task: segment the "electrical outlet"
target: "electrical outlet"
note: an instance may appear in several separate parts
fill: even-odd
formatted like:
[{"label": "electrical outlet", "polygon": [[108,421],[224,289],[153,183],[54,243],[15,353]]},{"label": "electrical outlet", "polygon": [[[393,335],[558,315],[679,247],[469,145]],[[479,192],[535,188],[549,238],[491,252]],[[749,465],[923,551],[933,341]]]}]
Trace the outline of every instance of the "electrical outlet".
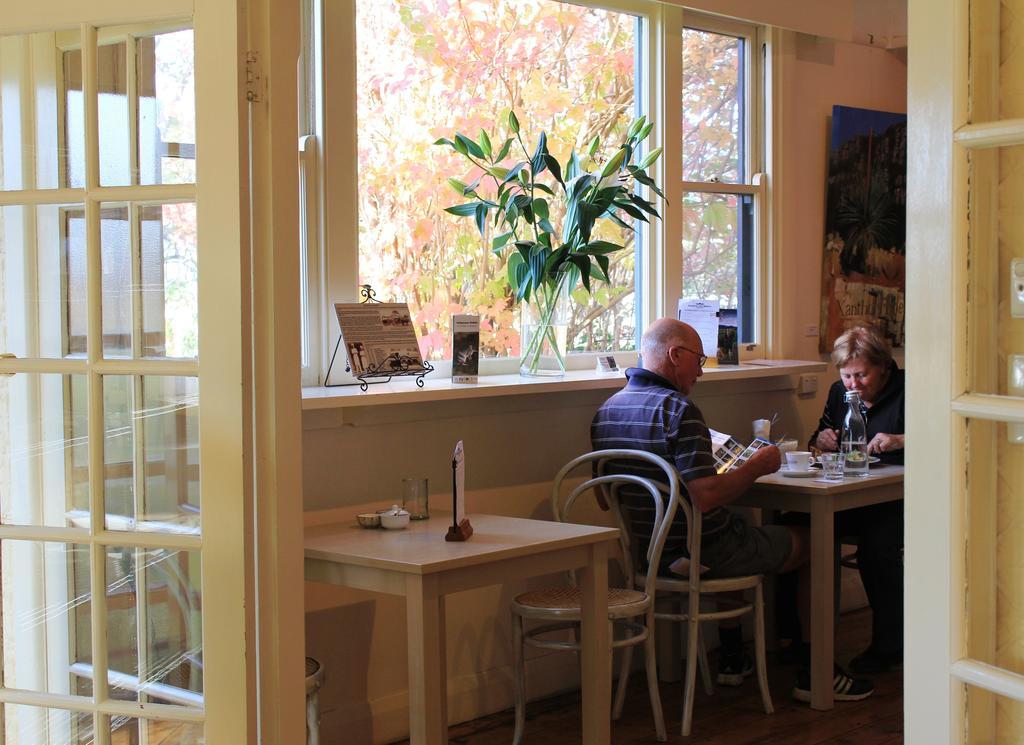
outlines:
[{"label": "electrical outlet", "polygon": [[1010,283],[1010,304],[1011,316],[1014,318],[1024,318],[1024,258],[1015,258],[1011,260]]},{"label": "electrical outlet", "polygon": [[[1024,355],[1009,355],[1008,394],[1016,396],[1024,396]],[[1024,424],[1007,424],[1008,439],[1011,444],[1024,444]]]},{"label": "electrical outlet", "polygon": [[801,374],[799,378],[798,390],[799,394],[804,395],[816,393],[818,385],[818,379],[817,375],[807,374]]},{"label": "electrical outlet", "polygon": [[805,337],[817,337],[819,334],[819,327],[816,325],[806,325],[804,332]]}]

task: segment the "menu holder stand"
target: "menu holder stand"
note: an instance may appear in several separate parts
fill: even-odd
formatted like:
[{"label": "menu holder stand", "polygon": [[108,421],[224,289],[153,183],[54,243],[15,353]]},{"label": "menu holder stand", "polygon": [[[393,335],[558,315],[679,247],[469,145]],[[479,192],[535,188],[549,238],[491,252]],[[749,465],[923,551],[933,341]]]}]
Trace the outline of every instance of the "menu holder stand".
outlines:
[{"label": "menu holder stand", "polygon": [[463,542],[469,539],[473,533],[473,528],[468,518],[464,517],[459,520],[458,504],[459,506],[458,481],[457,473],[458,469],[458,462],[454,458],[452,462],[453,524],[449,526],[445,537],[445,541],[450,542]]},{"label": "menu holder stand", "polygon": [[[387,383],[394,377],[406,377],[415,376],[416,385],[420,388],[424,387],[424,376],[434,371],[434,367],[427,361],[394,352],[376,365],[355,376],[362,391],[367,391],[371,381],[375,383]],[[339,334],[324,380],[324,387],[340,387],[355,384],[353,383],[328,383],[331,371],[342,340],[343,335]],[[360,286],[361,304],[380,303],[371,285],[365,284]],[[351,372],[351,367],[346,360],[345,372]]]}]

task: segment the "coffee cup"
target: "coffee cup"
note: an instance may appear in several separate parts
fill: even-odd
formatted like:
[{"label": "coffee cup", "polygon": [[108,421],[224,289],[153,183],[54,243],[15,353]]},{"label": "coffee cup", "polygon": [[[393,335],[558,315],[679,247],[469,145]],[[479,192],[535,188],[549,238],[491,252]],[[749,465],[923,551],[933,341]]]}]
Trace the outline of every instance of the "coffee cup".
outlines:
[{"label": "coffee cup", "polygon": [[785,453],[786,460],[788,469],[793,471],[809,469],[812,455],[809,451],[799,451],[793,450]]}]

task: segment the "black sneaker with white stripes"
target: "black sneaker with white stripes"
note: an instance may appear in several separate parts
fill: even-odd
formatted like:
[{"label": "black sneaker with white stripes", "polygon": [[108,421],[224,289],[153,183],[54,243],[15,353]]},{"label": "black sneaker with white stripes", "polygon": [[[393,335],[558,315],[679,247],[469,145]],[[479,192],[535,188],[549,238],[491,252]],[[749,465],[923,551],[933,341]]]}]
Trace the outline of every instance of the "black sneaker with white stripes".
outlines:
[{"label": "black sneaker with white stripes", "polygon": [[[870,681],[858,678],[853,678],[840,667],[835,664],[833,683],[833,700],[846,702],[863,700],[873,694],[874,688]],[[808,669],[800,669],[797,674],[797,680],[792,692],[793,698],[802,702],[811,703],[810,673]]]},{"label": "black sneaker with white stripes", "polygon": [[729,654],[724,652],[720,657],[716,681],[719,685],[735,687],[741,685],[745,678],[749,677],[754,671],[754,662],[752,657],[742,648]]}]

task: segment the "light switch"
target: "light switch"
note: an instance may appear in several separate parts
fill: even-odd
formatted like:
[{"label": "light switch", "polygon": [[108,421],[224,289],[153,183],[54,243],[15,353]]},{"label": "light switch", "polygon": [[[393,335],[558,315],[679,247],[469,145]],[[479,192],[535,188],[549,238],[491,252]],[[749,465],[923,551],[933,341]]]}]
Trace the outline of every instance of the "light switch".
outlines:
[{"label": "light switch", "polygon": [[[1024,355],[1010,355],[1007,387],[1010,395],[1024,397]],[[1024,424],[1007,424],[1008,439],[1011,444],[1024,444]]]},{"label": "light switch", "polygon": [[1024,258],[1015,258],[1011,260],[1010,285],[1010,304],[1011,316],[1014,318],[1024,318]]}]

